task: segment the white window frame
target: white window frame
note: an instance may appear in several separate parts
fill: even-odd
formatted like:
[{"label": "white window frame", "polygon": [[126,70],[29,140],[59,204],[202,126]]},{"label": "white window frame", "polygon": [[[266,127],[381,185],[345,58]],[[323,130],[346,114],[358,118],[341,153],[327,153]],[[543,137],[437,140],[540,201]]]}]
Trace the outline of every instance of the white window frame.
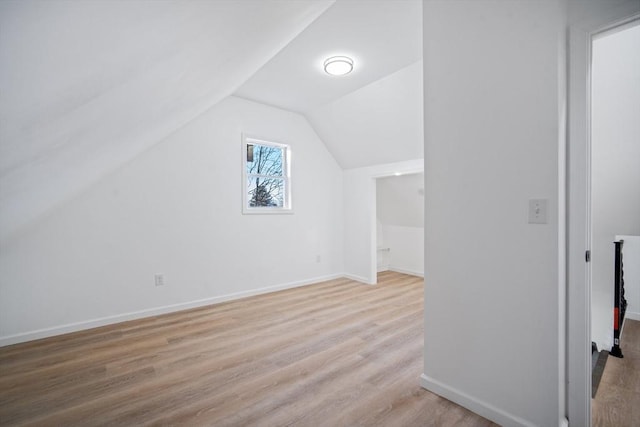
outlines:
[{"label": "white window frame", "polygon": [[[243,134],[242,139],[241,161],[242,173],[242,214],[289,214],[293,213],[291,191],[291,149],[289,145]],[[276,178],[281,178],[284,183],[283,207],[253,207],[249,206],[249,199],[247,189],[247,185],[250,174],[247,173],[247,145],[259,145],[276,147],[283,150],[283,176]],[[267,178],[274,176],[264,175]]]}]

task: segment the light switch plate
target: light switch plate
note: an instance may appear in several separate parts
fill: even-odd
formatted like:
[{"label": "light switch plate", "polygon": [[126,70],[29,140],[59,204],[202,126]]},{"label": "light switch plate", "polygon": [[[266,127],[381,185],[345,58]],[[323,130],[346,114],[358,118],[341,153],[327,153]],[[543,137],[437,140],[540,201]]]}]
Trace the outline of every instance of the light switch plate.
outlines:
[{"label": "light switch plate", "polygon": [[528,222],[531,224],[547,224],[547,199],[529,199]]}]

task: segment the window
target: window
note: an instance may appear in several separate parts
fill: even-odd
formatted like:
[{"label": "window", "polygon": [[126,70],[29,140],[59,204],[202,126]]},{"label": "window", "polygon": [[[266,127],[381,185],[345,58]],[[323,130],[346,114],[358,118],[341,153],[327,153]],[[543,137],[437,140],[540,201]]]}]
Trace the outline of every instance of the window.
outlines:
[{"label": "window", "polygon": [[290,149],[288,145],[266,141],[246,136],[243,136],[242,152],[243,160],[243,213],[291,213],[290,169]]}]

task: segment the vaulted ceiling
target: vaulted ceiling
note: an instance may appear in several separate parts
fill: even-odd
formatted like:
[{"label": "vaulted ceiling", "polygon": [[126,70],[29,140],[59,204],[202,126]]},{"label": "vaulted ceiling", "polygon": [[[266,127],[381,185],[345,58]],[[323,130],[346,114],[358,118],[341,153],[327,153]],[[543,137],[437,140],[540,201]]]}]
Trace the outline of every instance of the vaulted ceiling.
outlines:
[{"label": "vaulted ceiling", "polygon": [[[419,158],[423,157],[422,100],[422,10],[420,0],[339,0],[276,55],[236,91],[236,95],[304,114],[343,169]],[[323,69],[324,59],[337,55],[346,55],[354,59],[354,71],[343,77],[328,76]]]},{"label": "vaulted ceiling", "polygon": [[[419,0],[337,0],[294,1],[290,0],[130,1],[3,0],[0,4],[0,218],[1,238],[74,196],[231,94],[304,113],[343,168],[421,157],[421,4]],[[320,65],[326,56],[336,53],[352,54],[356,64],[354,72],[341,80],[324,74]]]}]

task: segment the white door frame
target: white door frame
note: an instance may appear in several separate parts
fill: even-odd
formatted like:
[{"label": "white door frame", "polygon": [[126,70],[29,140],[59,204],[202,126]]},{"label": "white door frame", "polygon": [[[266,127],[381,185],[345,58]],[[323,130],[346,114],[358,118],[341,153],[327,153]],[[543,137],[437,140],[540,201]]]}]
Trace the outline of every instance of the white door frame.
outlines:
[{"label": "white door frame", "polygon": [[393,172],[389,171],[380,172],[372,175],[372,180],[371,180],[373,192],[372,216],[370,220],[371,249],[370,253],[371,261],[371,277],[370,284],[377,284],[377,232],[377,193],[378,179],[396,176],[424,173],[424,166],[422,165],[417,167],[413,166],[410,166],[406,168],[399,168]]},{"label": "white door frame", "polygon": [[372,260],[371,264],[372,268],[372,279],[371,284],[376,285],[378,282],[378,207],[378,179],[383,178],[389,178],[410,175],[416,175],[420,173],[424,173],[424,166],[418,167],[411,167],[407,169],[402,169],[395,172],[385,172],[377,174],[373,176],[373,217],[371,225],[372,256]]},{"label": "white door frame", "polygon": [[571,26],[569,34],[569,73],[568,96],[569,101],[568,128],[568,199],[567,214],[568,222],[567,257],[568,335],[567,352],[567,398],[568,418],[571,426],[591,426],[591,298],[590,265],[585,262],[585,254],[591,245],[590,193],[591,163],[591,143],[590,139],[591,119],[591,52],[593,36],[637,19],[640,15],[640,1],[630,0],[614,8],[601,12],[598,16]]}]

